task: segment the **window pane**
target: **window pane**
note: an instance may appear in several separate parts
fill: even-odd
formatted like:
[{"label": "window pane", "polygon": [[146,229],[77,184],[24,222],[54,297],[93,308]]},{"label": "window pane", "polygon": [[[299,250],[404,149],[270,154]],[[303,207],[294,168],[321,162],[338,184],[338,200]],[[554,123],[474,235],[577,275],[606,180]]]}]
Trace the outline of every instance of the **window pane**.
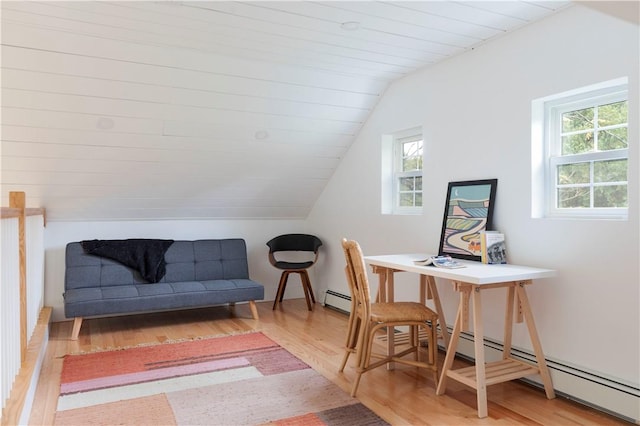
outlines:
[{"label": "window pane", "polygon": [[598,150],[603,151],[608,150],[621,149],[628,148],[627,129],[626,127],[604,130],[598,131]]},{"label": "window pane", "polygon": [[418,191],[422,191],[422,178],[421,176],[415,178],[415,190]]},{"label": "window pane", "polygon": [[606,186],[599,186],[594,188],[594,207],[606,208],[621,207],[628,207],[627,190],[627,185],[608,185]]},{"label": "window pane", "polygon": [[627,182],[627,160],[625,159],[619,160],[599,161],[594,163],[594,182]]},{"label": "window pane", "polygon": [[606,105],[602,105],[598,107],[598,123],[599,127],[609,126],[619,124],[623,124],[627,123],[628,112],[627,111],[627,101],[623,101]]},{"label": "window pane", "polygon": [[422,166],[422,158],[420,157],[410,157],[408,158],[404,158],[403,161],[402,171],[410,171],[421,170]]},{"label": "window pane", "polygon": [[557,184],[560,185],[588,183],[590,183],[590,163],[583,163],[560,165],[557,169]]},{"label": "window pane", "polygon": [[414,178],[412,177],[404,177],[399,179],[399,191],[413,191],[414,189]]},{"label": "window pane", "polygon": [[582,130],[586,130],[594,127],[594,121],[593,123],[594,113],[594,108],[588,108],[562,114],[562,132],[568,132]]},{"label": "window pane", "polygon": [[415,206],[422,206],[422,192],[416,192],[415,195]]},{"label": "window pane", "polygon": [[590,208],[590,196],[588,187],[581,187],[575,188],[562,188],[558,189],[558,208]]},{"label": "window pane", "polygon": [[402,154],[403,158],[402,165],[402,171],[409,171],[422,170],[423,156],[423,143],[422,139],[417,141],[406,142],[402,143]]},{"label": "window pane", "polygon": [[594,143],[593,132],[587,132],[585,133],[575,134],[567,136],[562,136],[562,150],[561,155],[566,155],[577,154],[581,153],[590,152],[594,150]]},{"label": "window pane", "polygon": [[410,207],[414,206],[413,201],[414,203],[413,197],[413,193],[401,193],[400,196],[399,205],[402,207]]},{"label": "window pane", "polygon": [[421,150],[421,141],[414,141],[410,142],[404,142],[403,145],[403,157],[417,156]]}]

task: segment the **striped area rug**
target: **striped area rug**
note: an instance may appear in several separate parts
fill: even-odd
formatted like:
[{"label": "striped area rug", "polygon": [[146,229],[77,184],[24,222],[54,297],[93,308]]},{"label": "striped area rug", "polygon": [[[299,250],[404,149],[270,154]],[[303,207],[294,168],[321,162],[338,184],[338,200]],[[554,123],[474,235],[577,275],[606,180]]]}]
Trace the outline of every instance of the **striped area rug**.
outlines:
[{"label": "striped area rug", "polygon": [[337,425],[383,425],[387,424],[374,413],[262,333],[253,333],[112,351],[68,356],[64,359],[55,425],[259,425],[266,424],[294,426]]}]

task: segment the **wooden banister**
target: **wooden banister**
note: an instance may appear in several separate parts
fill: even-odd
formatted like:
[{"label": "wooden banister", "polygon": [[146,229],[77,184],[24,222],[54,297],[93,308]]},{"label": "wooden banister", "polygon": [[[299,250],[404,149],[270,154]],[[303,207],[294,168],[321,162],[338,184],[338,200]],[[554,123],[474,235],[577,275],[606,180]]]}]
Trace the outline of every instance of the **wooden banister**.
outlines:
[{"label": "wooden banister", "polygon": [[26,204],[26,197],[24,192],[10,192],[9,196],[10,208],[19,210],[18,223],[19,252],[20,310],[20,348],[21,360],[23,363],[26,357],[27,343],[27,296],[26,273],[26,245],[25,226],[26,218],[25,214]]},{"label": "wooden banister", "polygon": [[[0,207],[0,219],[3,219],[15,217],[19,217],[21,213],[21,209],[17,208],[7,207]],[[25,208],[25,216],[33,216],[42,215],[44,220],[44,225],[46,226],[46,208]]]}]

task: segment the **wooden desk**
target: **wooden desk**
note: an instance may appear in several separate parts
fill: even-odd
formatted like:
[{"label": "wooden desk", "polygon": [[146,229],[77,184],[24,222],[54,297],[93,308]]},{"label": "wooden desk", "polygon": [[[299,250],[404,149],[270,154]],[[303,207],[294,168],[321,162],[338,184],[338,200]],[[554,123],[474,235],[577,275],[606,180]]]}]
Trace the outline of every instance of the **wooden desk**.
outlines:
[{"label": "wooden desk", "polygon": [[[421,274],[421,291],[426,283],[436,304],[436,308],[444,337],[446,326],[435,284],[435,278],[443,278],[451,281],[460,298],[454,328],[448,343],[446,356],[436,391],[437,395],[444,394],[448,377],[476,389],[478,417],[482,418],[488,416],[486,386],[537,374],[541,376],[547,398],[552,400],[555,394],[535,325],[525,288],[535,279],[554,277],[556,272],[552,270],[511,265],[486,265],[479,262],[461,261],[468,267],[456,269],[447,269],[430,266],[417,266],[412,261],[427,258],[428,254],[404,254],[400,255],[365,256],[365,261],[372,266],[380,278],[379,301],[394,301],[394,286],[393,273],[403,271]],[[482,290],[506,288],[507,292],[504,333],[504,348],[502,360],[485,364],[481,296]],[[475,361],[474,366],[451,371],[461,331],[469,331],[469,305],[470,299],[473,307],[473,326]],[[511,358],[511,347],[513,323],[522,323],[524,318],[536,357],[536,365]],[[394,351],[393,333],[389,333],[389,351]]]}]

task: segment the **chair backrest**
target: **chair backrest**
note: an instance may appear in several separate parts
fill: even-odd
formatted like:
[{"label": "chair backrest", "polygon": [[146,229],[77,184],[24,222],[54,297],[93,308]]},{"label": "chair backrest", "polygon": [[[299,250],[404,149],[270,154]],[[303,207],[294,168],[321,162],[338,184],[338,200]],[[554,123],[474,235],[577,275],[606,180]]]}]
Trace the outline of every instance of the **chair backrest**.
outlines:
[{"label": "chair backrest", "polygon": [[322,242],[317,236],[306,234],[285,234],[273,238],[266,243],[269,248],[269,252],[273,253],[281,251],[305,251],[317,253],[320,246],[322,246]]},{"label": "chair backrest", "polygon": [[348,279],[349,284],[352,288],[352,297],[357,294],[357,302],[359,309],[362,309],[362,318],[368,318],[370,313],[371,298],[370,295],[370,288],[366,271],[366,267],[361,249],[359,245],[356,241],[343,239],[342,244],[345,255],[347,276],[352,279]]},{"label": "chair backrest", "polygon": [[342,243],[346,264],[345,269],[345,273],[350,292],[352,298],[353,304],[357,304],[359,299],[359,292],[357,284],[352,260],[351,255],[348,250],[348,241],[343,237]]},{"label": "chair backrest", "polygon": [[[318,248],[322,246],[322,242],[317,236],[306,234],[285,234],[273,238],[266,243],[269,248],[268,258],[271,264],[282,269],[290,269],[293,265],[297,263],[296,268],[308,268],[317,262],[319,253]],[[278,256],[277,260],[275,253],[285,253]]]}]

